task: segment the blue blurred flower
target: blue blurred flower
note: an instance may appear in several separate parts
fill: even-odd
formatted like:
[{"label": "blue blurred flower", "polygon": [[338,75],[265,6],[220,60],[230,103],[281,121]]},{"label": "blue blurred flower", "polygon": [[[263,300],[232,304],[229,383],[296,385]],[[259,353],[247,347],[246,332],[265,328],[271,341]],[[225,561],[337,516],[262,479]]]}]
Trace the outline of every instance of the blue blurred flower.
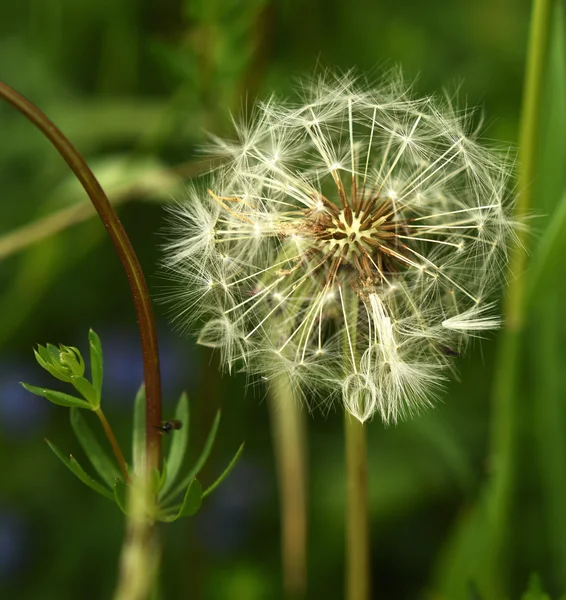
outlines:
[{"label": "blue blurred flower", "polygon": [[[134,397],[143,380],[143,365],[138,331],[133,328],[123,328],[115,327],[111,329],[103,329],[98,332],[101,338],[104,357],[104,366],[105,394],[114,398],[122,405],[130,407]],[[198,385],[198,370],[194,354],[189,351],[186,344],[175,338],[168,331],[159,331],[159,345],[164,403],[171,403],[176,401],[182,390]]]},{"label": "blue blurred flower", "polygon": [[42,428],[46,420],[50,406],[48,402],[27,392],[20,384],[21,380],[28,381],[34,378],[34,374],[31,370],[20,365],[9,362],[0,361],[0,430],[5,437],[11,436],[19,438],[23,435],[30,436],[36,435],[37,430]]},{"label": "blue blurred flower", "polygon": [[11,510],[0,508],[0,582],[4,581],[21,569],[24,564],[26,556],[28,543],[28,537],[25,524],[20,515]]},{"label": "blue blurred flower", "polygon": [[266,497],[267,481],[267,475],[261,467],[252,461],[241,458],[234,469],[227,478],[211,495],[206,501],[203,508],[196,518],[196,530],[200,543],[214,553],[219,554],[230,554],[245,544],[249,536],[258,505],[262,503]]}]

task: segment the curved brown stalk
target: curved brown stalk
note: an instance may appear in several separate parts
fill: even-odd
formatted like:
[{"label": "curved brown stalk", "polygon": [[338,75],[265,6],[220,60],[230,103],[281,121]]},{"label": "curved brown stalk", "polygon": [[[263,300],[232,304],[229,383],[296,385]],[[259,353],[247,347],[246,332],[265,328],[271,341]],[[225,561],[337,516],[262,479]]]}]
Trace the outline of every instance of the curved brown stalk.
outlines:
[{"label": "curved brown stalk", "polygon": [[87,193],[109,234],[125,270],[133,299],[141,338],[146,394],[146,452],[148,468],[156,467],[160,464],[161,436],[154,426],[161,422],[161,388],[157,336],[154,316],[148,289],[140,264],[127,235],[116,213],[99,183],[81,155],[59,129],[32,103],[5,83],[0,81],[0,96],[15,108],[37,127],[54,146],[74,173]]}]

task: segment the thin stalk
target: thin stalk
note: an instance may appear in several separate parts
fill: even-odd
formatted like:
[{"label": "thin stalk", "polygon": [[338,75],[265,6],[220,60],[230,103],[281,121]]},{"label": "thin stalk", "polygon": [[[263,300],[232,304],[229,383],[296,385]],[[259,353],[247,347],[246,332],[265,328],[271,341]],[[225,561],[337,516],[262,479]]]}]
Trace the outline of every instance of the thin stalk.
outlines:
[{"label": "thin stalk", "polygon": [[119,466],[126,483],[131,483],[123,453],[112,429],[101,408],[99,408],[94,411],[98,417],[101,423]]},{"label": "thin stalk", "polygon": [[99,183],[81,155],[57,127],[32,103],[5,83],[0,82],[0,96],[15,108],[41,131],[57,150],[74,173],[87,193],[99,215],[111,238],[127,276],[134,303],[141,339],[146,395],[146,421],[147,469],[160,466],[161,436],[154,426],[161,422],[161,389],[157,335],[154,316],[148,289],[140,264],[127,235],[116,213]]},{"label": "thin stalk", "polygon": [[304,413],[294,397],[289,380],[285,375],[275,378],[269,391],[269,406],[277,474],[280,504],[281,541],[283,584],[286,597],[291,598],[305,597],[307,583],[307,458]]},{"label": "thin stalk", "polygon": [[[520,396],[518,384],[522,337],[525,319],[527,281],[524,275],[527,258],[527,239],[524,233],[519,232],[521,244],[513,248],[510,260],[511,277],[505,301],[505,317],[506,326],[499,345],[493,393],[494,413],[491,441],[492,461],[496,466],[490,503],[492,526],[494,530],[491,548],[495,555],[492,568],[498,569],[497,561],[503,557],[509,519],[513,487],[517,476],[516,449],[519,422],[518,417]],[[536,175],[537,159],[540,136],[542,92],[547,63],[553,0],[534,0],[529,38],[519,141],[519,170],[518,181],[520,193],[516,209],[517,220],[522,220],[529,212],[532,202],[533,183]]]},{"label": "thin stalk", "polygon": [[150,516],[153,512],[154,500],[151,495],[148,477],[142,474],[142,478],[135,478],[132,484],[129,488],[127,528],[121,553],[119,579],[114,596],[114,600],[148,600],[156,584],[161,555],[161,549],[158,536],[158,532],[153,520]]},{"label": "thin stalk", "polygon": [[367,490],[367,461],[366,434],[364,425],[346,411],[345,420],[346,466],[347,474],[347,495],[348,499],[346,509],[347,539],[346,538],[347,566],[346,600],[368,600],[370,596],[370,563],[369,559],[370,547]]},{"label": "thin stalk", "polygon": [[[368,501],[366,432],[363,423],[345,411],[345,442],[347,497],[345,521],[346,525],[346,600],[369,600],[371,584],[370,569],[370,551]],[[358,298],[353,290],[344,290],[347,322],[343,336],[342,345],[344,365],[352,365],[352,346],[356,362],[359,362],[356,351],[357,336]]]}]

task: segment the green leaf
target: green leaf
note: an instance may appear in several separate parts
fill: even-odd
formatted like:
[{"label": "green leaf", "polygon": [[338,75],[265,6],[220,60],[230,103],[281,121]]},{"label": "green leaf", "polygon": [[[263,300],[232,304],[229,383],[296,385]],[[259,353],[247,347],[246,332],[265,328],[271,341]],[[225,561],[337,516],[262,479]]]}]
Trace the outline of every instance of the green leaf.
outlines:
[{"label": "green leaf", "polygon": [[157,489],[160,493],[168,477],[168,466],[167,459],[163,457],[161,472],[159,475],[159,481]]},{"label": "green leaf", "polygon": [[169,500],[178,495],[189,486],[190,482],[196,477],[206,462],[212,449],[219,426],[221,415],[221,411],[219,410],[216,415],[202,451],[199,457],[188,474],[182,481],[168,496]]},{"label": "green leaf", "polygon": [[188,397],[186,393],[182,393],[176,408],[175,419],[179,420],[182,424],[181,430],[171,432],[172,439],[167,459],[167,470],[160,496],[164,496],[175,482],[180,470],[187,450],[189,431],[189,421],[190,417]]},{"label": "green leaf", "polygon": [[58,347],[52,344],[48,343],[47,342],[46,347],[47,351],[53,360],[55,360],[58,364],[60,357],[60,351]]},{"label": "green leaf", "polygon": [[97,394],[92,384],[87,380],[83,377],[70,376],[70,381],[75,388],[88,401],[89,406],[93,409],[97,409],[100,404],[100,398]]},{"label": "green leaf", "polygon": [[39,345],[38,350],[33,349],[36,360],[41,367],[60,380],[60,375],[56,373],[52,373],[52,368],[49,356],[45,349],[40,346]]},{"label": "green leaf", "polygon": [[207,496],[219,486],[226,477],[227,477],[234,467],[243,451],[244,447],[244,443],[243,442],[226,468],[223,472],[212,485],[207,488],[202,494],[203,498]]},{"label": "green leaf", "polygon": [[91,406],[86,401],[67,394],[31,385],[24,383],[20,383],[24,388],[33,394],[44,397],[51,402],[57,405],[68,407],[74,407],[86,409],[91,409]]},{"label": "green leaf", "polygon": [[60,345],[59,362],[62,368],[68,371],[72,376],[79,377],[83,377],[85,369],[85,365],[84,360],[79,350],[75,347]]},{"label": "green leaf", "polygon": [[54,453],[69,470],[85,484],[92,489],[113,502],[114,498],[113,494],[87,474],[72,455],[68,457],[59,450],[53,443],[46,439],[47,444]]},{"label": "green leaf", "polygon": [[182,504],[178,508],[160,513],[159,518],[161,521],[168,522],[172,522],[182,517],[191,516],[197,513],[202,503],[202,486],[198,480],[199,479],[194,478],[190,482],[185,493]]},{"label": "green leaf", "polygon": [[34,350],[34,354],[37,361],[40,366],[51,374],[55,378],[66,383],[70,382],[70,375],[67,373],[63,373],[53,364],[51,354],[44,348],[38,345],[38,351]]},{"label": "green leaf", "polygon": [[106,484],[112,489],[116,478],[120,477],[120,473],[113,460],[105,451],[99,443],[86,421],[77,408],[71,408],[70,415],[71,425],[80,444],[95,470]]},{"label": "green leaf", "polygon": [[[38,353],[44,363],[50,363],[51,361],[51,355],[47,349],[47,348],[41,345],[38,345],[37,352],[35,349],[34,352],[37,358]],[[39,358],[38,361],[39,363]]]},{"label": "green leaf", "polygon": [[90,329],[88,338],[89,339],[91,374],[92,384],[97,394],[99,399],[101,398],[103,377],[103,358],[101,342],[99,337],[94,330]]},{"label": "green leaf", "polygon": [[149,472],[149,476],[148,485],[152,496],[155,496],[158,492],[161,486],[162,478],[160,471],[156,468],[151,468]]},{"label": "green leaf", "polygon": [[142,384],[136,396],[134,406],[133,433],[133,438],[132,461],[134,473],[139,474],[143,471],[145,464],[145,445],[146,431],[145,408],[145,386]]},{"label": "green leaf", "polygon": [[116,478],[114,485],[114,491],[113,498],[120,509],[124,514],[127,514],[126,510],[127,502],[127,493],[128,487],[122,478]]}]

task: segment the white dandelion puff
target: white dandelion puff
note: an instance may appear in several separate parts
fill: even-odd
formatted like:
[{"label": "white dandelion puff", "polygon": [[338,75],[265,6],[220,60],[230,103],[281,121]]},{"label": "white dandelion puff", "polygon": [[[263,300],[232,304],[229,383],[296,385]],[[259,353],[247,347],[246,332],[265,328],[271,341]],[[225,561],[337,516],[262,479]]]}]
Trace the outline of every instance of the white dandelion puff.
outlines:
[{"label": "white dandelion puff", "polygon": [[202,191],[191,190],[187,202],[174,208],[173,227],[165,263],[179,283],[175,319],[192,327],[199,322],[201,343],[221,350],[223,362],[230,370],[235,365],[269,380],[285,373],[306,399],[322,407],[340,397],[346,409],[362,422],[378,414],[385,423],[393,423],[431,405],[444,380],[444,372],[469,336],[499,326],[490,298],[506,264],[508,241],[512,233],[509,181],[511,166],[507,156],[482,146],[470,129],[471,117],[434,98],[415,99],[399,78],[386,82],[376,90],[364,88],[350,78],[323,79],[305,86],[300,103],[281,103],[272,98],[259,106],[252,118],[236,127],[237,141],[215,140],[215,151],[227,158]]},{"label": "white dandelion puff", "polygon": [[473,306],[467,310],[443,321],[442,326],[448,329],[461,332],[476,332],[497,329],[501,326],[501,320],[497,315],[488,314],[493,307],[489,304],[484,306],[479,305]]}]

